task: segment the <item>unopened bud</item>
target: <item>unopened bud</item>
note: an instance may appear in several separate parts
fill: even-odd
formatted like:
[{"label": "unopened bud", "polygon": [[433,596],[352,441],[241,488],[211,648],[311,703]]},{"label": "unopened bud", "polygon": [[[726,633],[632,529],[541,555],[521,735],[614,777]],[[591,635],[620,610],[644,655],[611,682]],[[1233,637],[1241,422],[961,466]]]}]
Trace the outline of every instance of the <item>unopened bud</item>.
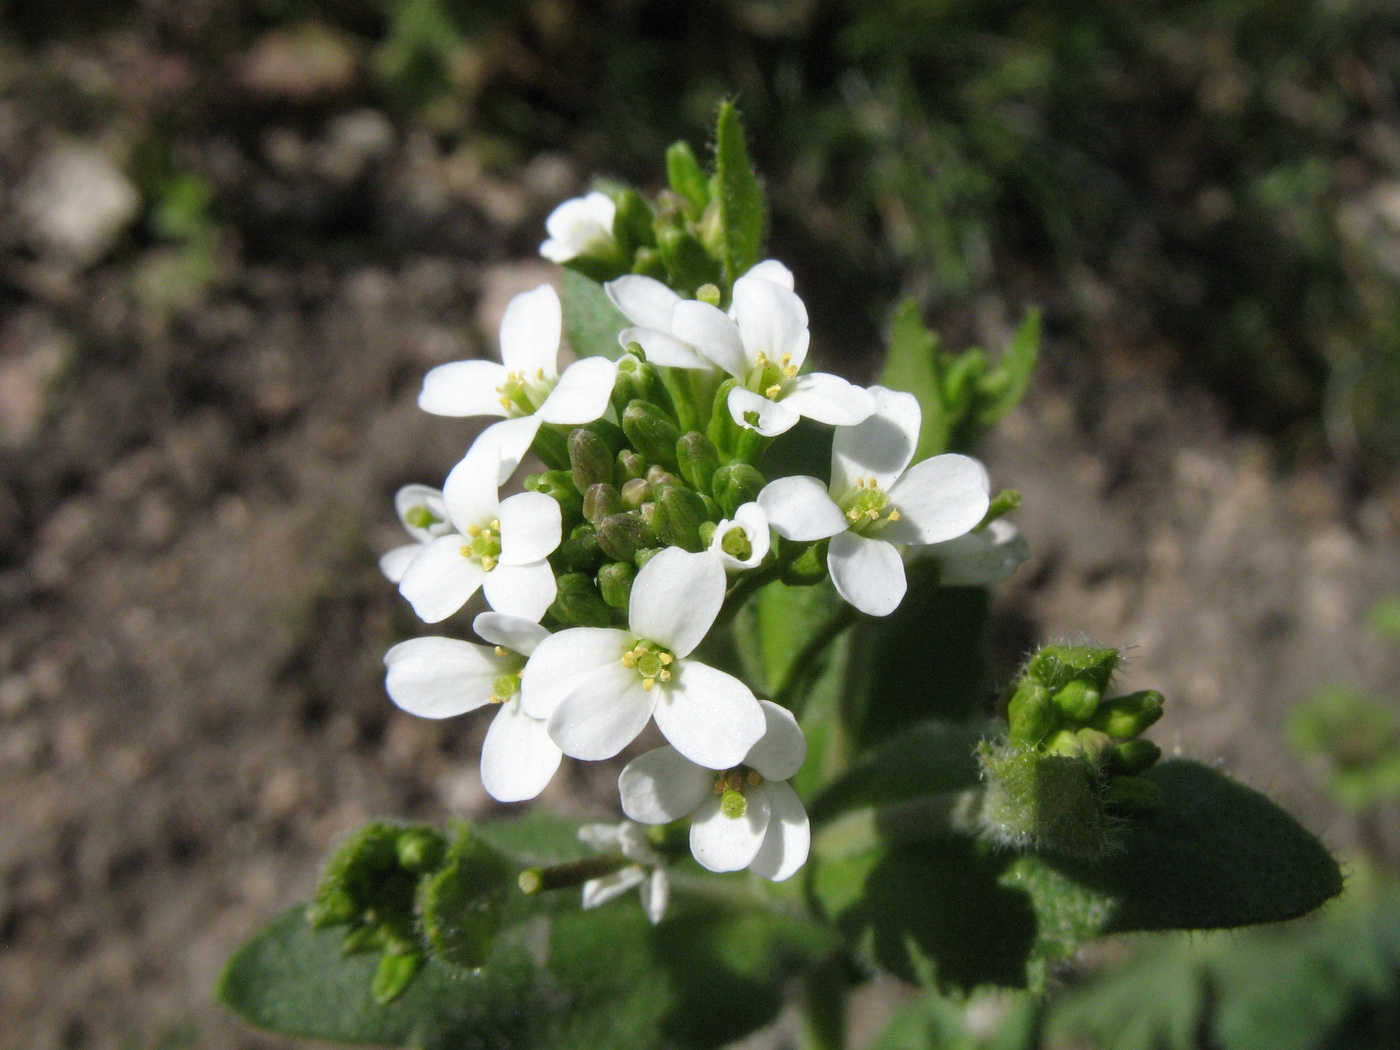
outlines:
[{"label": "unopened bud", "polygon": [[662,487],[659,505],[664,512],[664,520],[658,531],[658,538],[668,545],[677,546],[693,553],[705,549],[699,531],[706,518],[705,506],[700,497],[693,491],[678,485],[668,485]]},{"label": "unopened bud", "polygon": [[618,479],[624,483],[628,480],[644,478],[648,465],[645,459],[630,449],[624,449],[618,453],[616,467]]},{"label": "unopened bud", "polygon": [[620,561],[633,561],[638,551],[658,545],[657,537],[639,512],[625,512],[606,517],[597,524],[597,536],[599,545],[610,558]]},{"label": "unopened bud", "polygon": [[612,233],[623,258],[630,259],[640,247],[655,247],[652,210],[640,194],[631,188],[614,193],[615,211]]},{"label": "unopened bud", "polygon": [[677,443],[676,455],[681,475],[687,483],[700,493],[710,493],[712,479],[720,464],[718,453],[712,442],[698,431],[691,431],[682,436]]},{"label": "unopened bud", "polygon": [[827,557],[830,541],[823,540],[808,546],[789,562],[782,566],[780,573],[781,581],[790,586],[807,586],[819,583],[828,576]]},{"label": "unopened bud", "polygon": [[550,424],[546,424],[539,427],[529,449],[551,470],[568,470],[570,465],[565,431],[561,428]]},{"label": "unopened bud", "polygon": [[576,520],[582,511],[582,499],[569,472],[561,470],[552,470],[543,473],[530,475],[525,478],[524,486],[527,491],[539,492],[552,498],[559,504],[565,523],[571,519]]},{"label": "unopened bud", "polygon": [[1082,728],[1076,731],[1075,735],[1081,753],[1088,759],[1098,765],[1102,765],[1114,747],[1113,741],[1105,734],[1097,730],[1089,728]]},{"label": "unopened bud", "polygon": [[662,487],[680,484],[676,476],[658,464],[653,464],[648,470],[645,476],[653,498],[657,498]]},{"label": "unopened bud", "polygon": [[636,575],[636,569],[628,562],[611,562],[600,569],[597,576],[597,584],[603,600],[612,608],[626,610],[629,605],[632,585]]},{"label": "unopened bud", "polygon": [[659,231],[657,241],[659,251],[668,271],[673,286],[683,289],[697,288],[718,279],[721,267],[718,260],[709,253],[697,238],[682,228],[668,227]]},{"label": "unopened bud", "polygon": [[633,478],[625,483],[620,490],[620,496],[623,507],[628,510],[639,510],[644,503],[651,497],[651,485],[643,478]]},{"label": "unopened bud", "polygon": [[712,478],[712,494],[726,517],[732,517],[741,505],[755,501],[766,483],[761,473],[748,463],[736,462],[718,468]]},{"label": "unopened bud", "polygon": [[591,572],[596,570],[606,557],[599,546],[594,526],[586,522],[574,527],[557,550],[558,561],[563,568],[570,571]]},{"label": "unopened bud", "polygon": [[1049,689],[1031,677],[1023,677],[1008,702],[1007,715],[1009,726],[1009,737],[1012,741],[1033,746],[1039,745],[1055,726],[1057,721],[1056,711],[1050,699]]},{"label": "unopened bud", "polygon": [[604,483],[610,484],[614,478],[614,452],[603,438],[588,429],[578,428],[569,433],[568,444],[571,477],[578,493],[586,493],[592,485]]},{"label": "unopened bud", "polygon": [[1102,693],[1107,690],[1108,683],[1117,665],[1120,653],[1118,649],[1083,646],[1047,645],[1037,652],[1027,665],[1026,673],[1039,681],[1053,692],[1060,690],[1074,679],[1082,679]]},{"label": "unopened bud", "polygon": [[1089,720],[1089,725],[1106,733],[1113,738],[1123,740],[1138,736],[1162,716],[1164,699],[1161,693],[1154,690],[1145,690],[1111,699],[1102,703],[1093,718]]},{"label": "unopened bud", "polygon": [[1111,773],[1125,775],[1136,775],[1145,771],[1158,761],[1162,753],[1160,747],[1151,741],[1143,738],[1134,738],[1118,744],[1107,756],[1107,768]]},{"label": "unopened bud", "polygon": [[397,847],[397,856],[399,864],[404,868],[419,873],[433,869],[440,865],[446,850],[446,842],[442,835],[430,829],[410,828],[405,830],[398,836]]},{"label": "unopened bud", "polygon": [[589,487],[585,492],[582,505],[582,514],[587,521],[596,525],[604,518],[613,514],[620,513],[623,509],[623,499],[618,489],[609,483],[597,483]]},{"label": "unopened bud", "polygon": [[680,433],[674,421],[653,403],[634,399],[627,406],[622,416],[622,427],[628,438],[639,453],[654,463],[660,463],[669,470],[678,471],[679,467],[676,458],[676,446]]},{"label": "unopened bud", "polygon": [[360,915],[361,909],[352,896],[344,887],[333,887],[318,893],[317,899],[307,908],[307,919],[312,928],[321,929],[351,923]]},{"label": "unopened bud", "polygon": [[584,573],[566,573],[556,577],[557,595],[549,611],[561,623],[576,626],[609,627],[613,625],[613,612],[600,596],[591,578]]},{"label": "unopened bud", "polygon": [[1054,693],[1053,698],[1055,704],[1065,716],[1077,722],[1084,722],[1092,716],[1101,699],[1101,692],[1084,679],[1076,678]]}]

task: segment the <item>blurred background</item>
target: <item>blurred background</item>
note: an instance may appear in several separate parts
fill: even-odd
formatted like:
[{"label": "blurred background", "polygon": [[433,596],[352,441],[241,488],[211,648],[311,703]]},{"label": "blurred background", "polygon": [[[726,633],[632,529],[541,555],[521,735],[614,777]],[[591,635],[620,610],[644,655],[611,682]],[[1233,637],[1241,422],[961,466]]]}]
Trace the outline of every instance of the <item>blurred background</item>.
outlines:
[{"label": "blurred background", "polygon": [[[1279,800],[1347,860],[1353,886],[1340,917],[1279,933],[1259,958],[1296,957],[1302,992],[1274,972],[1171,940],[1116,943],[1061,976],[1062,1045],[1246,1047],[1247,1020],[1301,1001],[1315,1005],[1294,1046],[1387,1046],[1400,1020],[1400,728],[1400,486],[1400,9],[1386,0],[541,0],[8,0],[0,6],[0,859],[0,1046],[49,1050],[287,1047],[228,1018],[209,991],[230,951],[279,910],[305,898],[336,839],[371,817],[492,816],[472,761],[485,725],[415,721],[383,695],[381,653],[416,626],[375,561],[401,539],[390,501],[402,483],[438,483],[471,441],[473,424],[423,415],[414,404],[422,374],[436,363],[491,353],[507,299],[555,275],[536,255],[549,209],[601,178],[657,188],[666,144],[685,137],[702,153],[718,100],[737,98],[773,207],[771,250],[794,269],[825,365],[869,381],[896,301],[914,297],[949,348],[1001,348],[1027,308],[1045,312],[1046,350],[1032,393],[983,448],[996,485],[1020,488],[1033,558],[998,594],[998,656],[1007,673],[1034,640],[1086,638],[1131,648],[1125,685],[1168,695],[1159,744],[1215,764]],[[608,770],[571,768],[543,800],[574,813],[598,813]],[[1142,987],[1184,989],[1131,1045],[1112,1003],[1142,1004]],[[1095,973],[1143,952],[1149,975],[1116,1000]],[[984,1046],[989,1025],[956,1035]]]}]

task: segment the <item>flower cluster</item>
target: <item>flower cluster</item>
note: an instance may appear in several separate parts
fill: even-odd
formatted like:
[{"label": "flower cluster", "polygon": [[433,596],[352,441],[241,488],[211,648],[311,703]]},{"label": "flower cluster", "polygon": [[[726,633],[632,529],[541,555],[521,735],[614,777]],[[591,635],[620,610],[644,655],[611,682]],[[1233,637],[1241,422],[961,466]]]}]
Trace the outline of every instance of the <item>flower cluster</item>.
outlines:
[{"label": "flower cluster", "polygon": [[[438,489],[416,484],[399,490],[395,507],[413,542],[385,554],[382,568],[425,624],[448,620],[480,591],[490,609],[471,623],[479,642],[434,635],[401,642],[387,653],[387,691],[396,704],[415,715],[441,719],[496,704],[480,762],[483,784],[501,802],[533,799],[553,777],[564,756],[589,762],[617,757],[653,722],[666,744],[632,759],[619,778],[621,807],[634,823],[588,831],[589,842],[618,852],[620,868],[584,888],[589,906],[639,885],[655,921],[666,906],[668,860],[637,825],[689,825],[689,850],[704,868],[787,879],[806,861],[810,831],[802,801],[788,782],[803,764],[807,746],[797,719],[724,668],[732,648],[714,643],[744,599],[769,581],[792,580],[798,562],[825,567],[840,598],[868,616],[890,615],[906,594],[905,559],[922,548],[935,554],[948,583],[986,583],[1012,570],[1023,556],[1014,528],[992,518],[988,476],[977,460],[950,452],[915,462],[922,412],[914,395],[807,370],[808,315],[788,269],[772,259],[752,267],[725,290],[707,283],[684,295],[654,277],[632,272],[606,282],[605,293],[620,314],[615,359],[590,355],[560,369],[564,309],[554,288],[544,285],[511,300],[500,330],[501,364],[475,360],[443,365],[426,374],[419,404],[431,414],[495,417]],[[588,252],[607,257],[616,212],[610,197],[597,193],[559,206],[541,254],[561,263]],[[834,428],[828,477],[763,475],[766,452],[803,418]],[[544,464],[514,495],[501,495],[530,453]]]}]

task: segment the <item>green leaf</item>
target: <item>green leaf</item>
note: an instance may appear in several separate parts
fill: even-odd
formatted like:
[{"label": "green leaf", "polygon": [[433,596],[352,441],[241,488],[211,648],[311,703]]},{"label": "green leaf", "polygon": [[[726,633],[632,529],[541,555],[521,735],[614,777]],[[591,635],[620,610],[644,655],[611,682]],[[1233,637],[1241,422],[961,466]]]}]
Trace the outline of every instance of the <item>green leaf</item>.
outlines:
[{"label": "green leaf", "polygon": [[979,772],[974,750],[986,731],[982,728],[939,721],[931,721],[912,726],[865,754],[815,798],[808,809],[813,820],[821,821],[841,812],[862,807],[881,806],[931,795],[969,790],[978,786]]},{"label": "green leaf", "polygon": [[1086,940],[1110,932],[1231,927],[1290,919],[1314,909],[1341,889],[1340,870],[1322,845],[1290,817],[1260,795],[1199,764],[1178,760],[1159,764],[1144,775],[1163,791],[1165,805],[1156,816],[1133,820],[1120,829],[1116,850],[1103,860],[1091,861],[995,850],[954,829],[948,797],[911,798],[891,806],[849,813],[819,831],[814,840],[811,883],[814,894],[866,961],[911,981],[933,972],[941,985],[967,988],[986,983],[1039,988],[1048,964],[1071,955]]},{"label": "green leaf", "polygon": [[456,971],[432,959],[397,1001],[382,1006],[370,995],[376,960],[343,956],[335,933],[311,931],[298,908],[281,917],[233,957],[219,986],[219,997],[251,1024],[288,1035],[341,1042],[437,1050],[470,1047],[486,1050],[651,1050],[670,1047],[710,1050],[771,1022],[782,1002],[782,986],[798,968],[823,958],[835,947],[828,932],[818,925],[782,915],[713,904],[677,905],[664,924],[653,928],[633,901],[586,912],[562,911],[543,929],[527,924],[516,938],[501,937],[486,966],[475,972]]},{"label": "green leaf", "polygon": [[566,340],[579,357],[602,356],[615,360],[624,352],[618,342],[618,334],[631,324],[612,303],[599,283],[571,269],[565,269],[562,278],[562,297],[564,332]]},{"label": "green leaf", "polygon": [[1041,318],[1038,310],[1031,310],[1017,331],[1011,343],[994,368],[983,374],[978,385],[978,398],[977,423],[984,428],[990,428],[1024,397],[1038,359],[1041,333]]},{"label": "green leaf", "polygon": [[[931,989],[910,1002],[897,1012],[887,1026],[870,1046],[868,1050],[1028,1050],[1039,1045],[1035,1038],[1039,1004],[1031,997],[1020,995],[1008,1002],[995,1002],[996,998],[1007,999],[1008,995],[978,997],[968,1002],[960,1002]],[[995,1030],[987,1033],[985,1018],[988,1008],[999,1013]],[[974,1013],[981,1014],[983,1019],[973,1017]]]},{"label": "green leaf", "polygon": [[950,424],[942,397],[942,385],[938,365],[938,337],[925,324],[917,302],[909,298],[899,306],[892,321],[888,348],[878,382],[887,388],[909,392],[917,396],[922,412],[921,430],[914,460],[918,461],[947,451]]},{"label": "green leaf", "polygon": [[719,107],[716,131],[715,156],[715,178],[721,230],[720,254],[727,284],[732,286],[733,282],[759,261],[766,222],[764,193],[755,175],[745,141],[739,114],[731,102],[725,101]]},{"label": "green leaf", "polygon": [[674,143],[666,150],[666,161],[668,181],[671,190],[687,202],[697,217],[709,203],[709,193],[706,176],[687,142],[682,140]]}]

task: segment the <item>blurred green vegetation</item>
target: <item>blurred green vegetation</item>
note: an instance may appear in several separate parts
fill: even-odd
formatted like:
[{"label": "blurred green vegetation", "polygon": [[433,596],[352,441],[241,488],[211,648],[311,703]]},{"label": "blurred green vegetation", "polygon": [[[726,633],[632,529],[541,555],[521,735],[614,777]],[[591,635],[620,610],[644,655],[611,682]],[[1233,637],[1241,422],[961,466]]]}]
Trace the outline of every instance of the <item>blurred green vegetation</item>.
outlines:
[{"label": "blurred green vegetation", "polygon": [[[217,69],[276,34],[331,95],[379,105],[447,141],[467,141],[506,170],[546,148],[575,157],[579,170],[634,180],[650,177],[652,159],[674,139],[703,140],[718,100],[737,96],[775,207],[774,248],[797,266],[817,320],[835,344],[872,345],[896,298],[913,294],[940,330],[963,342],[989,304],[1015,316],[1029,300],[1044,304],[1048,327],[1093,362],[1135,353],[1220,391],[1242,423],[1282,437],[1284,450],[1328,449],[1376,472],[1400,461],[1400,7],[1389,0],[806,0],[278,0],[185,4],[10,1],[4,15],[16,38],[34,45],[54,35],[105,30],[126,20]],[[327,91],[307,90],[302,102],[324,107]]]}]

